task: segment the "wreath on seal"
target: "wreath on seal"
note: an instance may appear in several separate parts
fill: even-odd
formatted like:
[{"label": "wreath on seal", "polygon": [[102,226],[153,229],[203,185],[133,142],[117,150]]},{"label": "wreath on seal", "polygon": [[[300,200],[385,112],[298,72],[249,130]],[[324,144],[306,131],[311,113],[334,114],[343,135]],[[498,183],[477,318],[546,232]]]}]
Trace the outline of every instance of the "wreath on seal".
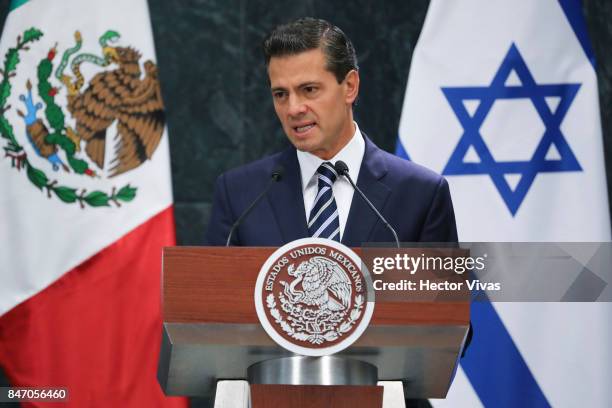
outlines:
[{"label": "wreath on seal", "polygon": [[[271,315],[280,326],[284,332],[293,338],[300,341],[307,341],[313,344],[321,344],[325,341],[331,342],[336,340],[340,337],[349,332],[361,315],[364,303],[363,295],[357,295],[354,301],[354,305],[347,320],[341,323],[338,328],[333,328],[321,334],[316,333],[312,334],[296,331],[293,325],[284,320],[280,312],[277,308],[275,297],[272,293],[266,297],[266,303]],[[290,310],[291,305],[288,301],[283,302],[282,308],[287,312],[291,314],[292,310]],[[296,312],[302,312],[300,309]]]}]

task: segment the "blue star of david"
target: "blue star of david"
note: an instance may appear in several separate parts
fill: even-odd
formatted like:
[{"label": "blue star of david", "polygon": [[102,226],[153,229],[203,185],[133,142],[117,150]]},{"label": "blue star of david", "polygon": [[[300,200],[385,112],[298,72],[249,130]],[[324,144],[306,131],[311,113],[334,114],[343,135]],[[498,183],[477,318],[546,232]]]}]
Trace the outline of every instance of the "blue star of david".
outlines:
[{"label": "blue star of david", "polygon": [[[582,169],[561,131],[560,126],[581,84],[568,83],[564,84],[537,84],[516,46],[512,44],[502,63],[489,86],[459,87],[441,87],[443,92],[464,130],[463,134],[443,171],[443,175],[465,175],[488,174],[496,187],[510,212],[514,216],[525,198],[537,174],[541,172],[556,172],[581,171]],[[497,99],[529,99],[546,127],[530,161],[495,161],[480,132],[480,128]],[[479,157],[480,162],[465,162],[465,155],[472,146]],[[471,116],[464,104],[464,100],[477,100],[481,102]],[[505,177],[508,174],[520,174],[520,180],[513,191]],[[559,97],[560,101],[556,109],[551,109],[546,102],[545,97]],[[509,85],[505,84],[513,70],[520,80],[521,85]],[[558,159],[545,159],[551,146],[555,147],[560,155]]]}]

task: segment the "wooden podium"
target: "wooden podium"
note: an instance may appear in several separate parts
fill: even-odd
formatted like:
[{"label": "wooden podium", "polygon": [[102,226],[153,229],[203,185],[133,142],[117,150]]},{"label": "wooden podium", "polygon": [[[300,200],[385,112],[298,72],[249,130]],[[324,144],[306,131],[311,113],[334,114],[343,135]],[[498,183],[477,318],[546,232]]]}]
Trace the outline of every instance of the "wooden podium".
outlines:
[{"label": "wooden podium", "polygon": [[[162,291],[163,330],[158,373],[158,380],[166,395],[213,396],[217,380],[247,379],[249,369],[261,363],[294,356],[274,342],[259,324],[254,303],[254,289],[260,267],[277,248],[231,247],[168,247],[163,250]],[[374,366],[379,380],[398,380],[403,382],[405,398],[444,398],[450,386],[468,330],[470,310],[468,302],[454,303],[444,302],[426,303],[377,301],[369,327],[353,345],[333,356],[334,361]],[[313,406],[381,407],[382,388],[357,378],[346,382],[329,374],[320,382],[304,384],[289,378],[281,384],[251,384],[252,406],[284,406]]]}]

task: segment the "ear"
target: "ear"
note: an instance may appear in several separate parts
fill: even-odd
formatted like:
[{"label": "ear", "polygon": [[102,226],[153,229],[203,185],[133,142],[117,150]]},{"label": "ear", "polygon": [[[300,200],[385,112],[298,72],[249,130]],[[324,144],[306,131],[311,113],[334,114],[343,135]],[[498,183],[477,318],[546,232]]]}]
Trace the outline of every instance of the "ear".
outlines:
[{"label": "ear", "polygon": [[347,73],[344,81],[345,85],[345,101],[351,106],[358,96],[360,81],[359,74],[357,70],[352,70]]}]

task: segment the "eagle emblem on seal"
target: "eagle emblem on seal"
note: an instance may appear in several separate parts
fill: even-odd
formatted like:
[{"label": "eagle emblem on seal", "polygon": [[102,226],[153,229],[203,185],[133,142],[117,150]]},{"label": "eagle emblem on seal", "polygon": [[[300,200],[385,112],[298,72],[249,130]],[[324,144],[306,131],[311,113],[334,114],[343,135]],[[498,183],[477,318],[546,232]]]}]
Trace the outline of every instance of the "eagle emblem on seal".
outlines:
[{"label": "eagle emblem on seal", "polygon": [[262,327],[274,342],[287,350],[300,355],[317,356],[331,355],[340,352],[354,343],[365,331],[372,317],[375,301],[368,270],[355,252],[341,243],[327,239],[310,237],[300,239],[287,243],[272,253],[262,265],[255,285],[254,298],[256,312]]},{"label": "eagle emblem on seal", "polygon": [[285,289],[277,294],[281,309],[288,316],[286,322],[277,308],[275,296],[271,293],[267,298],[267,305],[272,316],[274,316],[285,332],[293,338],[319,345],[329,341],[334,341],[350,330],[361,315],[364,304],[364,297],[358,294],[352,302],[352,283],[347,274],[336,261],[321,256],[315,256],[302,262],[296,268],[294,264],[287,266],[287,274],[295,279],[290,282],[278,281]]},{"label": "eagle emblem on seal", "polygon": [[[317,256],[299,264],[297,269],[291,265],[288,269],[288,275],[296,278],[289,284],[284,281],[279,282],[285,287],[284,293],[291,304],[297,304],[301,303],[310,306],[319,306],[322,311],[334,312],[344,310],[349,307],[352,289],[350,280],[345,272],[335,262],[323,257]],[[303,290],[297,290],[296,287],[301,284]]]}]

